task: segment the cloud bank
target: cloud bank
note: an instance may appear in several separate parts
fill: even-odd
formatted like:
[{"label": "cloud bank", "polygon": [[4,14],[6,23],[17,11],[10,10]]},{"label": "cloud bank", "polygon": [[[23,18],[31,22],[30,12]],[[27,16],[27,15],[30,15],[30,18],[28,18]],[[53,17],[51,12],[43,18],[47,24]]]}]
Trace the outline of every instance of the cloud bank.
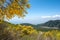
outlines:
[{"label": "cloud bank", "polygon": [[[52,20],[60,19],[60,15],[55,15],[51,16],[30,16],[32,17],[28,16],[24,18],[25,19],[19,18],[16,16],[13,18],[8,21],[10,22],[16,24],[22,23],[26,23],[37,24],[43,23],[47,21]],[[5,20],[7,21],[9,20]]]},{"label": "cloud bank", "polygon": [[42,16],[40,17],[44,19],[49,18],[60,18],[60,15],[54,15],[52,16]]}]

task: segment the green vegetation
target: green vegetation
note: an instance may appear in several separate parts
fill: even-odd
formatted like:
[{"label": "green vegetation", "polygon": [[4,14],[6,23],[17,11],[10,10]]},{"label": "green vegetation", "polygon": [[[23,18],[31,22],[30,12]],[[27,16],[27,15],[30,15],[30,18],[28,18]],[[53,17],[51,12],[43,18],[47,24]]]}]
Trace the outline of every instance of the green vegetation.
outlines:
[{"label": "green vegetation", "polygon": [[[3,21],[1,21],[0,26],[0,40],[27,40],[33,39],[37,37],[35,36],[39,33],[31,26],[20,25],[16,25]],[[28,39],[27,38],[28,36]],[[23,39],[23,38],[24,38],[25,39]]]},{"label": "green vegetation", "polygon": [[51,20],[47,22],[43,25],[45,26],[52,27],[59,27],[60,29],[60,20]]},{"label": "green vegetation", "polygon": [[31,26],[37,30],[45,31],[52,30],[58,30],[56,29],[60,30],[60,20],[51,20],[49,21],[41,24],[33,25],[35,24],[23,23],[21,25]]},{"label": "green vegetation", "polygon": [[[27,13],[26,9],[31,7],[30,6],[30,5],[28,0],[10,0],[11,3],[8,3],[5,1],[7,0],[0,0],[0,40],[60,40],[60,29],[59,31],[60,25],[60,20],[53,20],[55,21],[52,20],[42,24],[39,24],[35,25],[26,23],[20,24],[15,24],[17,25],[13,24],[10,23],[2,20],[4,20],[4,16],[5,17],[8,19],[12,19],[11,18],[15,16],[13,15],[18,15],[16,16],[21,17],[23,18],[25,15],[25,13]],[[7,4],[7,6],[5,5],[7,7],[4,7],[4,2],[5,3],[7,3]]]},{"label": "green vegetation", "polygon": [[[60,30],[56,29],[52,29],[44,28],[40,27],[39,29],[40,29],[38,32],[36,25],[34,29],[33,25],[32,27],[31,24],[27,25],[21,24],[16,24],[16,25],[3,21],[1,21],[0,24],[0,40],[60,40]],[[35,30],[35,28],[36,28],[36,29]]]}]

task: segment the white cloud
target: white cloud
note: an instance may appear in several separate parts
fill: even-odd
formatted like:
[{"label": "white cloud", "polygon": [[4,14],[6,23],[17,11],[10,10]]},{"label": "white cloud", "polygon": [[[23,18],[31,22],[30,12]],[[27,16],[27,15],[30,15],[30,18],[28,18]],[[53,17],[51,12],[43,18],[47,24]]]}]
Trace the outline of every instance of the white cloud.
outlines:
[{"label": "white cloud", "polygon": [[51,16],[41,16],[41,18],[51,18]]},{"label": "white cloud", "polygon": [[60,15],[55,15],[51,17],[55,18],[59,17],[60,19]]},{"label": "white cloud", "polygon": [[[60,19],[60,15],[47,16],[39,16],[41,15],[37,16],[38,15],[34,16],[27,16],[24,18],[25,19],[19,18],[16,16],[10,20],[9,21],[10,22],[16,24],[23,23],[27,23],[36,24],[43,23],[49,20],[51,20]],[[4,20],[8,21],[7,19]]]},{"label": "white cloud", "polygon": [[60,15],[54,15],[52,16],[42,16],[40,17],[44,19],[49,18],[60,18]]}]

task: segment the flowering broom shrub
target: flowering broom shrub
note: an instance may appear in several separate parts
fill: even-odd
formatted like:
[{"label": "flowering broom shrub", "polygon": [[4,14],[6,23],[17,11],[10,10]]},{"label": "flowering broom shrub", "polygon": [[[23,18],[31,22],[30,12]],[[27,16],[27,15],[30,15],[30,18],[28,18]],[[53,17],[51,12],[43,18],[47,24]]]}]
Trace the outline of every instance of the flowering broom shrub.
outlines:
[{"label": "flowering broom shrub", "polygon": [[39,33],[33,28],[34,27],[22,25],[19,25],[15,26],[10,26],[4,29],[8,31],[13,38],[13,40],[18,40],[22,38],[23,37],[29,35],[27,36],[31,35],[30,36],[33,34],[35,34],[35,35]]}]

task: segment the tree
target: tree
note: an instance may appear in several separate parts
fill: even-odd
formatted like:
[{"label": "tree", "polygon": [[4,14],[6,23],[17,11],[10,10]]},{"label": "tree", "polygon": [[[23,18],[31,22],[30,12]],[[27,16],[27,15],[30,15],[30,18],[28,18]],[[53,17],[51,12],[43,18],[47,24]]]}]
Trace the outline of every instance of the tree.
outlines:
[{"label": "tree", "polygon": [[[7,0],[0,0],[0,20],[3,20],[6,15],[6,18],[11,19],[13,17],[15,16],[13,15],[16,15],[20,17],[24,17],[25,15],[25,13],[27,13],[26,9],[31,7],[30,6],[30,5],[28,0],[8,0],[10,2],[6,2]],[[5,5],[5,3],[6,3],[6,4]]]}]

